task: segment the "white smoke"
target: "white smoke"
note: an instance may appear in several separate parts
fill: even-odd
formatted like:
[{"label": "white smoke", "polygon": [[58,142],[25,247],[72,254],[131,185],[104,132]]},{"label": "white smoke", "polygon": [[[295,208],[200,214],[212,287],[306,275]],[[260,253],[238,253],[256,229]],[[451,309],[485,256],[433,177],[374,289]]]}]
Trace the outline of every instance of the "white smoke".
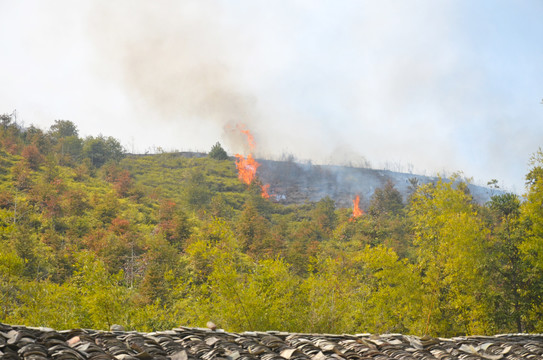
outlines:
[{"label": "white smoke", "polygon": [[543,71],[540,65],[543,53],[532,45],[540,42],[542,3],[529,2],[516,6],[492,2],[412,0],[280,1],[227,0],[152,1],[132,0],[75,2],[56,0],[44,3],[32,0],[0,4],[0,39],[19,64],[0,59],[12,86],[0,94],[0,104],[6,112],[18,107],[19,113],[47,117],[50,125],[56,117],[74,120],[85,133],[103,132],[136,144],[140,150],[153,144],[169,149],[207,150],[219,139],[230,153],[243,151],[244,139],[233,125],[243,122],[256,135],[257,155],[276,158],[286,152],[315,162],[370,163],[374,166],[411,167],[413,172],[461,170],[483,181],[495,178],[520,185],[529,155],[538,148],[543,134],[541,106]]}]

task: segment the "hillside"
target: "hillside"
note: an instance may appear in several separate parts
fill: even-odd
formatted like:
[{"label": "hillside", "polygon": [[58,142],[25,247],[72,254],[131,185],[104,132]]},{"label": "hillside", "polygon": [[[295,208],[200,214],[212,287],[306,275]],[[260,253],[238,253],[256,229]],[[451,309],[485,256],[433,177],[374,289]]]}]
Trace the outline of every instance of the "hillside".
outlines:
[{"label": "hillside", "polygon": [[[437,182],[439,178],[415,174],[373,169],[331,165],[316,165],[298,162],[292,159],[284,161],[257,159],[260,166],[257,171],[258,176],[262,183],[270,184],[271,201],[283,204],[303,204],[309,202],[317,202],[326,197],[330,197],[338,207],[351,208],[354,195],[361,195],[360,207],[367,210],[376,189],[383,188],[389,180],[401,194],[404,201],[420,185]],[[208,159],[206,153],[185,152],[151,155],[129,155],[122,162],[123,166],[130,170],[135,179],[145,185],[161,189],[174,199],[183,192],[183,183],[187,177],[187,169],[199,170],[210,179],[209,184],[210,189],[221,193],[232,206],[239,207],[244,188],[242,183],[238,181],[234,158],[230,157],[228,162],[219,163]],[[489,201],[492,195],[503,194],[502,191],[468,183],[468,189],[477,203],[483,204]]]},{"label": "hillside", "polygon": [[[353,197],[357,194],[361,196],[361,207],[368,209],[373,195],[376,189],[384,187],[389,180],[401,194],[405,202],[418,185],[437,182],[439,178],[414,174],[372,169],[331,165],[314,165],[307,163],[300,163],[293,161],[277,161],[258,159],[261,166],[258,171],[263,183],[269,183],[272,194],[276,196],[277,200],[283,203],[302,203],[306,201],[311,201],[315,202],[327,196],[331,197],[339,207],[351,207]],[[476,202],[483,204],[490,200],[491,196],[503,192],[471,184],[467,185]]]},{"label": "hillside", "polygon": [[[257,177],[246,183],[237,178],[241,159],[189,153],[165,153],[153,155],[126,155],[116,139],[104,136],[80,138],[74,124],[60,119],[46,131],[13,123],[9,116],[1,116],[0,131],[0,323],[66,328],[106,329],[116,322],[128,330],[149,331],[185,326],[200,327],[210,320],[228,331],[256,331],[277,330],[301,333],[402,333],[446,336],[543,331],[543,264],[541,254],[543,219],[543,153],[536,153],[527,177],[529,185],[523,201],[515,194],[499,193],[486,202],[474,202],[473,191],[459,178],[410,181],[411,175],[371,170],[262,160]],[[362,211],[351,202],[358,193],[365,204]],[[245,171],[256,170],[247,157]],[[266,198],[266,181],[271,195]]]}]

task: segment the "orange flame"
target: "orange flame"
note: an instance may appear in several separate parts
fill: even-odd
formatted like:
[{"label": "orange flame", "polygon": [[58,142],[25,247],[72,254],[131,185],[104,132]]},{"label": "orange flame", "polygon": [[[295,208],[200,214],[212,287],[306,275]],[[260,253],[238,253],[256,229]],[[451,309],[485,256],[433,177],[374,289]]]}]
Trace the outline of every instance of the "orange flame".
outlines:
[{"label": "orange flame", "polygon": [[254,136],[250,133],[248,129],[244,128],[247,127],[243,124],[238,124],[236,127],[244,134],[247,136],[247,140],[251,151],[254,151],[256,144],[254,138]]},{"label": "orange flame", "polygon": [[266,199],[269,199],[270,197],[269,193],[268,193],[270,185],[271,184],[266,184],[261,186],[262,191],[261,196]]},{"label": "orange flame", "polygon": [[352,221],[357,218],[363,215],[363,211],[359,208],[359,203],[360,199],[359,195],[356,195],[355,199],[353,201],[353,213],[350,219],[348,220]]},{"label": "orange flame", "polygon": [[[260,165],[253,157],[251,152],[246,159],[243,155],[235,154],[236,160],[236,167],[238,171],[238,178],[242,181],[248,185],[250,185],[254,179],[256,175],[257,170]],[[235,127],[247,136],[247,141],[252,152],[255,148],[255,143],[254,136],[246,129],[244,124],[239,124]],[[262,191],[261,196],[264,198],[269,199],[270,196],[268,192],[270,185],[266,184],[261,186]]]},{"label": "orange flame", "polygon": [[260,165],[253,157],[252,154],[249,154],[246,159],[243,155],[235,154],[236,160],[236,167],[238,171],[238,178],[242,181],[248,185],[251,184],[255,177],[257,169]]}]

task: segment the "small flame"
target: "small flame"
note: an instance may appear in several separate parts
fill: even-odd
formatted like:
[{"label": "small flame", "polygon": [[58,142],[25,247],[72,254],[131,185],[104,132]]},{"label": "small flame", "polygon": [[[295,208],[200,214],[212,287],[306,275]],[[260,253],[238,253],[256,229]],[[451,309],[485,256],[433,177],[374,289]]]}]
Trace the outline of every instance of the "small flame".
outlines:
[{"label": "small flame", "polygon": [[360,199],[359,195],[356,195],[355,199],[353,201],[353,212],[351,218],[348,220],[352,221],[357,218],[363,215],[363,211],[359,208],[359,203]]},{"label": "small flame", "polygon": [[254,137],[249,131],[244,124],[238,124],[236,127],[244,134],[247,136],[247,139],[251,152],[255,150],[256,143],[255,142]]},{"label": "small flame", "polygon": [[271,184],[266,184],[261,186],[262,191],[261,196],[266,199],[269,199],[270,197],[269,193],[268,193],[270,185]]}]

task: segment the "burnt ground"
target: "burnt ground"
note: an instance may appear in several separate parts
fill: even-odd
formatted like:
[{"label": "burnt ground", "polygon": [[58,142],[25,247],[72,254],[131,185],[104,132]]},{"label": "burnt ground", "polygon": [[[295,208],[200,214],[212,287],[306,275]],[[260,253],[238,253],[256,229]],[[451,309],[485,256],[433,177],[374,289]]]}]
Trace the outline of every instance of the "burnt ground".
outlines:
[{"label": "burnt ground", "polygon": [[[359,195],[361,199],[360,204],[361,208],[367,208],[375,189],[383,187],[390,180],[406,200],[413,190],[412,182],[415,178],[418,185],[432,182],[436,182],[439,178],[406,173],[402,173],[385,170],[329,165],[314,165],[310,163],[300,163],[293,161],[280,161],[257,159],[261,165],[258,170],[258,175],[263,183],[270,183],[270,194],[279,202],[287,204],[296,203],[303,203],[309,201],[317,201],[327,196],[333,199],[339,207],[351,207],[354,196]],[[469,184],[469,189],[477,203],[485,203],[497,190],[485,187]]]}]

